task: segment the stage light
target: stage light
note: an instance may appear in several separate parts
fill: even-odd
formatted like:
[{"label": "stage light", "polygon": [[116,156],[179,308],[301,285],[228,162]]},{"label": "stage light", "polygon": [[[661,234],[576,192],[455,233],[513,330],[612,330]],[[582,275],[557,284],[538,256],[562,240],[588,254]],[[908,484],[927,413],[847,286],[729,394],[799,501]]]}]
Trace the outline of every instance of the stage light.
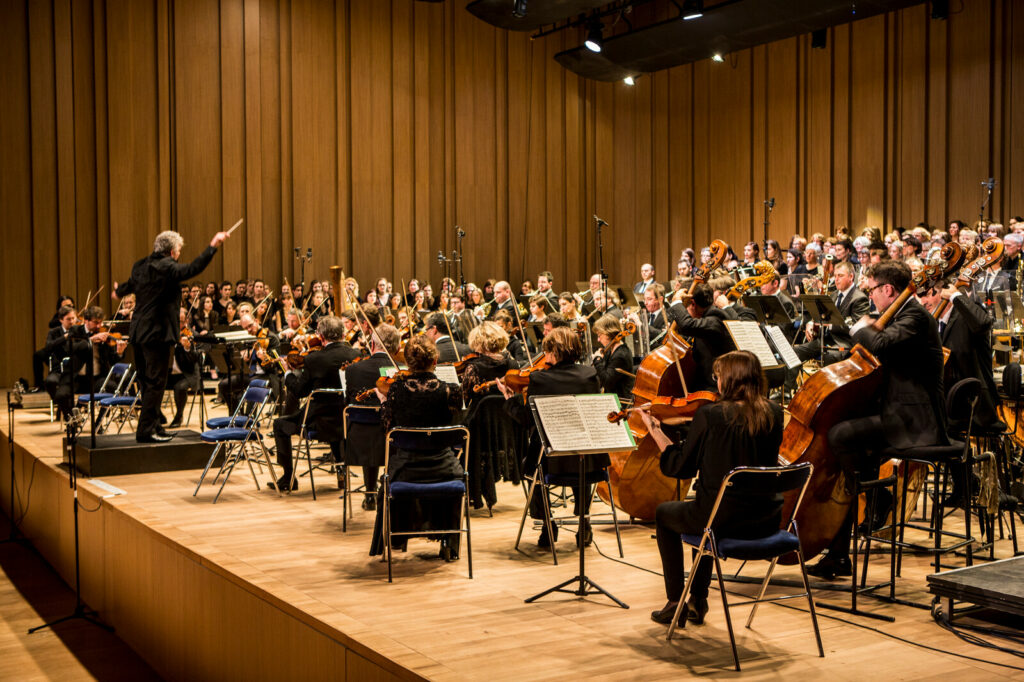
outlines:
[{"label": "stage light", "polygon": [[626,76],[623,80],[626,85],[633,86],[635,83],[635,78],[632,76]]},{"label": "stage light", "polygon": [[696,19],[701,17],[703,12],[703,0],[685,0],[682,11],[682,19],[685,21]]},{"label": "stage light", "polygon": [[527,11],[527,0],[513,0],[513,8],[512,13],[513,17],[518,18],[525,18]]},{"label": "stage light", "polygon": [[719,53],[715,53],[711,58],[714,62],[720,63],[724,62],[724,60],[723,56]]},{"label": "stage light", "polygon": [[819,29],[811,32],[811,47],[814,49],[826,49],[827,45],[827,29]]},{"label": "stage light", "polygon": [[588,26],[588,31],[587,38],[584,44],[586,48],[596,53],[602,52],[603,36],[603,24],[599,21],[593,21]]}]

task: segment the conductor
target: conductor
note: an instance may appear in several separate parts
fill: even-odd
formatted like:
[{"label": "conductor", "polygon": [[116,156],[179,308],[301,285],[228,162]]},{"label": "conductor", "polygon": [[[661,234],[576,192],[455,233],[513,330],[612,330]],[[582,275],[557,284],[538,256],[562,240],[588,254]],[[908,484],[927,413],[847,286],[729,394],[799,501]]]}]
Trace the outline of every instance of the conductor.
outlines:
[{"label": "conductor", "polygon": [[218,246],[229,236],[229,232],[218,232],[212,239],[209,246],[194,260],[187,264],[177,263],[185,240],[175,231],[165,231],[156,236],[152,253],[134,264],[129,279],[119,285],[115,282],[113,288],[115,297],[119,298],[130,294],[136,294],[136,309],[131,321],[129,339],[133,346],[141,394],[141,406],[136,441],[142,443],[166,442],[172,438],[159,423],[160,407],[169,369],[171,350],[180,337],[179,310],[181,295],[180,282],[193,278],[202,272],[212,259]]}]

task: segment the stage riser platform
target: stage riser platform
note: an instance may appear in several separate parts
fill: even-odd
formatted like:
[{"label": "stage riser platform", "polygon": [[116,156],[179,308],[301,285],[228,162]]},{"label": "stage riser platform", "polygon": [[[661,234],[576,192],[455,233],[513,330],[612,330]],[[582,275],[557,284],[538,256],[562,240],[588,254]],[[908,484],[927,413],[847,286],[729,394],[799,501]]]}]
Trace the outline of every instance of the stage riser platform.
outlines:
[{"label": "stage riser platform", "polygon": [[[91,447],[91,436],[84,433],[78,440],[76,451],[76,463],[78,471],[84,475],[93,477],[196,469],[204,467],[214,451],[214,445],[201,441],[199,433],[189,430],[173,431],[175,437],[166,443],[138,444],[133,433],[97,435],[95,448]],[[219,467],[224,458],[220,453],[214,464]],[[65,454],[65,464],[69,464]]]},{"label": "stage riser platform", "polygon": [[[318,606],[305,595],[282,584],[258,586],[238,577],[246,566],[233,566],[231,558],[211,551],[211,556],[201,556],[162,533],[158,523],[141,523],[128,495],[103,499],[104,491],[79,480],[82,599],[166,680],[224,680],[341,679],[362,680],[425,679],[310,615]],[[75,585],[73,499],[66,472],[58,468],[60,452],[41,461],[16,443],[14,462],[19,500],[28,500],[28,481],[32,484],[31,501],[23,519],[17,503],[15,509],[21,530],[69,585]],[[5,510],[10,510],[10,460],[6,451],[0,455],[0,499]],[[413,663],[429,666],[431,662],[409,651]],[[205,497],[195,503],[210,504]]]}]

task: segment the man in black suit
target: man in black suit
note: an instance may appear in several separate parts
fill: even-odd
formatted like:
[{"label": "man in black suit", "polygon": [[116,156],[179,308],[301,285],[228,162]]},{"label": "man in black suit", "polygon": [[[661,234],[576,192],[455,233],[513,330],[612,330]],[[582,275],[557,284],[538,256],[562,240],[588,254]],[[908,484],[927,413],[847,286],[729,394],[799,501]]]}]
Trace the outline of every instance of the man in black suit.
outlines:
[{"label": "man in black suit", "polygon": [[722,276],[711,279],[708,283],[713,291],[715,304],[725,315],[728,320],[750,321],[755,322],[759,321],[754,310],[745,306],[738,300],[731,300],[727,295],[737,282],[729,276]]},{"label": "man in black suit", "polygon": [[[571,327],[554,328],[544,339],[542,345],[546,361],[552,366],[548,369],[530,374],[529,396],[586,394],[600,392],[600,386],[596,370],[592,366],[576,364],[583,354],[583,347],[578,335]],[[514,420],[525,428],[531,428],[534,422],[524,394],[515,394],[501,379],[497,379],[497,386],[506,399],[505,410]],[[541,462],[544,473],[562,475],[579,474],[579,457],[554,457]],[[524,476],[533,477],[541,444],[535,432],[524,456],[523,470]],[[531,519],[544,519],[543,490],[536,490],[529,503]],[[594,470],[609,466],[608,454],[590,455],[586,461],[587,470]],[[549,547],[552,540],[557,540],[557,527],[553,528],[554,538],[549,537],[545,526],[538,540],[538,547]],[[588,526],[577,537],[578,544],[590,544],[592,534]],[[573,486],[574,498],[578,503],[583,500],[589,508],[589,495]]]},{"label": "man in black suit", "polygon": [[[855,269],[852,264],[844,261],[835,264],[834,277],[837,290],[830,295],[848,327],[868,314],[871,305],[867,295],[856,286]],[[825,344],[827,349],[823,355],[825,365],[832,364],[844,358],[848,350],[853,347],[854,343],[848,329],[844,331],[833,327],[825,334]],[[793,346],[797,356],[803,361],[822,357],[822,343],[819,326],[815,325],[813,329],[809,327],[806,333],[809,342]],[[842,350],[831,349],[832,345]]]},{"label": "man in black suit", "polygon": [[[833,426],[828,435],[829,444],[847,479],[847,492],[851,492],[853,480],[860,474],[876,478],[879,462],[876,455],[888,447],[905,448],[947,444],[943,383],[943,355],[936,321],[915,298],[910,298],[897,312],[885,329],[877,332],[870,317],[863,317],[851,330],[854,342],[861,344],[880,361],[882,374],[877,411],[870,416],[842,421]],[[870,266],[866,274],[869,296],[880,314],[884,313],[910,283],[911,271],[904,262],[887,261]],[[807,571],[812,574],[827,579],[851,575],[849,555],[850,536],[858,506],[853,504],[847,517],[830,545],[828,555]],[[888,512],[888,504],[882,503],[879,507]]]},{"label": "man in black suit", "polygon": [[130,278],[121,284],[114,283],[114,295],[120,297],[134,293],[136,297],[136,309],[130,325],[130,340],[134,348],[135,361],[142,394],[139,421],[136,434],[136,442],[167,442],[171,437],[159,425],[160,407],[169,369],[171,349],[179,339],[180,282],[196,277],[210,263],[218,247],[228,236],[228,232],[218,232],[212,239],[209,246],[194,260],[186,265],[178,263],[184,240],[177,232],[164,231],[155,238],[153,252],[133,265]]},{"label": "man in black suit", "polygon": [[706,390],[713,391],[717,390],[717,382],[713,377],[713,365],[716,358],[725,353],[736,349],[724,323],[727,318],[725,313],[713,304],[713,291],[707,283],[698,283],[695,287],[691,298],[686,303],[682,300],[674,302],[670,308],[670,317],[676,324],[677,331],[682,335],[692,338],[694,358],[698,371],[693,384],[686,387],[691,391]]},{"label": "man in black suit", "polygon": [[471,352],[469,346],[453,340],[449,333],[448,327],[445,322],[444,313],[436,312],[427,315],[424,325],[424,335],[434,341],[439,354],[438,364],[451,364],[457,362]]},{"label": "man in black suit", "polygon": [[793,300],[787,293],[780,289],[780,279],[777,277],[761,286],[761,294],[764,296],[775,296],[780,302],[784,310],[791,320],[795,319],[797,314],[796,310],[796,306]]},{"label": "man in black suit", "polygon": [[640,275],[641,273],[641,280],[634,285],[633,292],[638,295],[644,294],[648,288],[656,284],[655,277],[655,269],[653,265],[649,263],[646,263],[641,266]]},{"label": "man in black suit", "polygon": [[[120,340],[115,347],[107,345],[108,333],[99,331],[104,313],[99,307],[92,306],[83,313],[84,324],[74,325],[76,315],[73,306],[64,306],[58,312],[59,324],[49,331],[44,347],[51,361],[52,369],[44,380],[45,388],[65,419],[70,418],[74,404],[74,396],[76,389],[84,393],[89,387],[87,376],[93,376],[93,388],[98,388],[114,363],[124,351],[126,343]],[[91,374],[87,365],[91,359],[93,364]],[[71,353],[68,346],[69,337],[71,341]]]},{"label": "man in black suit", "polygon": [[241,328],[254,337],[259,337],[263,332],[266,342],[266,349],[262,348],[257,341],[240,353],[245,368],[243,372],[230,375],[230,379],[226,376],[218,382],[218,396],[227,405],[229,412],[234,412],[245,389],[253,378],[265,379],[275,399],[281,396],[281,361],[270,361],[265,367],[263,363],[268,357],[280,356],[280,340],[277,334],[260,325],[252,313],[243,313],[239,319]]},{"label": "man in black suit", "polygon": [[550,309],[546,309],[546,312],[557,311],[559,307],[558,304],[558,295],[553,288],[553,274],[549,271],[544,271],[537,275],[537,284],[538,288],[536,294],[544,296],[550,304]]},{"label": "man in black suit", "polygon": [[[344,401],[340,393],[336,395],[320,394],[310,397],[311,402],[306,409],[302,409],[274,420],[273,430],[277,461],[281,469],[281,477],[276,481],[268,484],[269,488],[285,491],[297,489],[297,481],[294,475],[291,437],[300,433],[304,420],[308,428],[316,432],[318,440],[328,441],[334,462],[341,463],[342,415]],[[340,369],[346,364],[359,357],[359,353],[343,340],[345,329],[341,319],[332,315],[327,315],[318,320],[317,329],[325,344],[322,349],[307,355],[302,369],[296,372],[290,370],[285,374],[284,383],[289,393],[299,399],[307,397],[316,389],[341,389]]]},{"label": "man in black suit", "polygon": [[494,285],[493,292],[493,303],[490,307],[487,319],[492,320],[497,313],[501,311],[507,311],[515,320],[516,316],[514,309],[515,303],[511,288],[507,281],[499,281]]},{"label": "man in black suit", "polygon": [[[375,387],[376,382],[381,376],[380,369],[394,366],[392,359],[398,352],[400,339],[397,329],[389,324],[379,324],[375,330],[375,334],[369,336],[370,356],[345,369],[346,404],[380,407],[380,401],[374,393],[366,402],[357,402],[356,397],[361,393]],[[379,469],[384,463],[384,432],[382,423],[370,424],[353,422],[349,426],[345,450],[346,463],[351,466],[362,466],[366,494],[363,501],[363,509],[372,510],[376,509],[376,495],[370,494],[377,490]]]}]

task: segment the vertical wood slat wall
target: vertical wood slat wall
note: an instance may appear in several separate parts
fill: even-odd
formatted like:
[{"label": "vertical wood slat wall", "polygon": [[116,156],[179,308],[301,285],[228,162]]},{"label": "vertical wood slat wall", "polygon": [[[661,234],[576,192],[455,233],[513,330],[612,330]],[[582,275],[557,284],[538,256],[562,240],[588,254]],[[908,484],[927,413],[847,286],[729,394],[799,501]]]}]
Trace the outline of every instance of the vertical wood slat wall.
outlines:
[{"label": "vertical wood slat wall", "polygon": [[244,215],[247,224],[225,247],[202,279],[262,277],[273,283],[298,276],[292,246],[313,247],[316,277],[336,262],[367,286],[378,276],[439,279],[437,251],[452,252],[455,224],[464,227],[467,278],[506,276],[515,283],[550,268],[560,289],[595,270],[592,214],[612,224],[605,234],[605,265],[614,281],[632,282],[641,262],[650,261],[667,277],[681,249],[721,237],[736,245],[762,235],[763,199],[776,197],[771,237],[830,230],[835,226],[941,224],[952,218],[976,219],[982,198],[980,179],[998,178],[991,214],[999,220],[1024,211],[1024,162],[1022,158],[1024,71],[1019,36],[1024,35],[1024,10],[1012,0],[969,0],[945,21],[930,20],[926,4],[831,29],[826,50],[811,49],[809,35],[642,77],[635,87],[586,81],[561,68],[551,57],[582,39],[573,30],[538,40],[486,26],[463,10],[461,2],[289,0],[25,0],[0,3],[0,268],[4,289],[0,314],[7,352],[0,360],[0,382],[28,375],[30,351],[40,344],[59,292],[83,298],[90,289],[123,278],[162,228],[178,229],[194,255],[214,231]]}]

